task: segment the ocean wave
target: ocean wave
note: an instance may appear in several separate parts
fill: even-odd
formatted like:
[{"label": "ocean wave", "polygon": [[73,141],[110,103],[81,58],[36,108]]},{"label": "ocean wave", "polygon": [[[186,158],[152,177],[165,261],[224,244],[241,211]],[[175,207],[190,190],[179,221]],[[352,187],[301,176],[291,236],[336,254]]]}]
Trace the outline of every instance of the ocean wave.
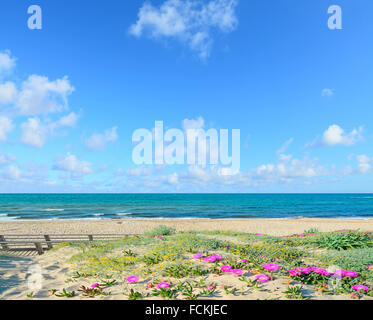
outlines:
[{"label": "ocean wave", "polygon": [[42,209],[42,211],[51,212],[55,212],[53,211],[60,212],[66,210],[64,209],[49,208],[45,208],[47,209]]},{"label": "ocean wave", "polygon": [[115,215],[120,216],[124,216],[131,215],[134,213],[128,212],[118,212],[120,213],[115,213]]}]

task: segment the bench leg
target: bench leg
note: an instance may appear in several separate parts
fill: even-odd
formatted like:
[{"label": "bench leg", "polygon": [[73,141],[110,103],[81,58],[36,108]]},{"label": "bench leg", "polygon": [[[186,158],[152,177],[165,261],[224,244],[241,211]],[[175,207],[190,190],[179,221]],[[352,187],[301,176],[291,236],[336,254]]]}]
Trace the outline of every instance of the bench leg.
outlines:
[{"label": "bench leg", "polygon": [[[7,251],[8,249],[9,251],[9,248],[7,244],[6,243],[2,243],[1,245],[3,250]],[[0,235],[0,242],[6,242],[5,237],[2,235]]]},{"label": "bench leg", "polygon": [[37,251],[39,255],[42,255],[44,252],[42,246],[42,244],[38,242],[36,243],[34,243]]},{"label": "bench leg", "polygon": [[44,237],[46,241],[48,248],[48,249],[52,249],[53,247],[52,243],[51,242],[50,236],[48,235],[44,235]]}]

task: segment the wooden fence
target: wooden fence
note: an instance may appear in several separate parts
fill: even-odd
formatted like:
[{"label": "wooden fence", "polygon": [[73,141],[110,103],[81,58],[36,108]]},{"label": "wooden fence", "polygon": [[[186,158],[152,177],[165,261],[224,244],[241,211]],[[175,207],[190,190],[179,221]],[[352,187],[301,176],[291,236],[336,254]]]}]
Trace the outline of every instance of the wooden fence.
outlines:
[{"label": "wooden fence", "polygon": [[61,243],[70,243],[93,242],[116,240],[132,236],[138,236],[135,234],[67,234],[47,234],[43,235],[0,235],[0,245],[3,251],[36,251],[39,255],[43,254],[45,250],[52,249],[54,245]]}]

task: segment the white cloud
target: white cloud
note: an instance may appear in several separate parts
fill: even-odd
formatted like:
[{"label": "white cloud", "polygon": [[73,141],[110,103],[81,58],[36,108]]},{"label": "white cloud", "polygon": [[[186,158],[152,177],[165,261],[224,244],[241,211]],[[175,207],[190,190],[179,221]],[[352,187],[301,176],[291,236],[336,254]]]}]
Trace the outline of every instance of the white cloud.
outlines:
[{"label": "white cloud", "polygon": [[17,96],[17,90],[15,84],[12,82],[9,81],[1,84],[0,85],[0,105],[6,105],[14,102]]},{"label": "white cloud", "polygon": [[3,165],[7,165],[15,161],[16,161],[16,157],[14,155],[7,153],[9,154],[0,154],[0,167],[5,166]]},{"label": "white cloud", "polygon": [[361,155],[357,156],[358,164],[358,169],[359,173],[365,174],[369,172],[371,168],[371,163],[373,162],[373,158],[369,158],[369,157],[363,154],[364,155]]},{"label": "white cloud", "polygon": [[22,134],[21,141],[25,144],[35,147],[40,148],[44,145],[47,139],[48,138],[56,133],[57,129],[64,127],[73,127],[76,123],[78,119],[78,115],[73,112],[67,115],[62,117],[58,120],[54,122],[44,123],[37,117],[27,119],[27,121],[21,124]]},{"label": "white cloud", "polygon": [[109,129],[104,132],[104,134],[97,134],[99,133],[94,134],[89,138],[85,141],[85,144],[88,149],[95,151],[100,151],[104,150],[107,144],[107,143],[114,142],[118,139],[117,128],[118,127],[114,127],[110,129]]},{"label": "white cloud", "polygon": [[0,54],[0,75],[2,74],[10,71],[15,67],[16,63],[16,59],[13,57],[11,57],[11,52],[8,50],[4,51],[1,51]]},{"label": "white cloud", "polygon": [[283,163],[263,165],[257,168],[253,176],[253,178],[260,180],[265,180],[273,182],[278,181],[282,181],[289,182],[295,179],[308,178],[312,178],[330,174],[324,167],[318,165],[317,159],[292,159],[288,164]]},{"label": "white cloud", "polygon": [[326,146],[330,146],[341,145],[350,146],[355,144],[362,139],[362,135],[363,128],[359,126],[359,129],[354,129],[349,133],[345,133],[343,129],[337,125],[334,124],[329,127],[324,133],[322,139],[322,144]]},{"label": "white cloud", "polygon": [[22,131],[22,135],[21,140],[23,143],[34,147],[41,148],[44,144],[47,137],[48,131],[48,127],[42,124],[39,118],[30,118],[27,120],[28,121],[21,124]]},{"label": "white cloud", "polygon": [[277,152],[277,155],[283,154],[293,142],[294,140],[295,139],[291,138],[285,142]]},{"label": "white cloud", "polygon": [[7,167],[7,168],[3,173],[4,178],[11,180],[19,180],[21,177],[21,170],[17,167],[19,166],[11,165]]},{"label": "white cloud", "polygon": [[84,175],[92,173],[91,165],[89,162],[85,161],[80,161],[75,155],[68,153],[64,156],[58,157],[55,161],[53,168],[55,170],[57,170],[66,172],[70,174],[72,178],[78,178],[84,176]]},{"label": "white cloud", "polygon": [[12,123],[12,120],[4,116],[0,116],[0,141],[4,141],[3,142],[7,140],[7,133],[8,133],[13,130],[14,127]]},{"label": "white cloud", "polygon": [[33,115],[44,114],[62,111],[68,109],[68,103],[67,98],[74,90],[67,77],[53,81],[49,81],[47,77],[36,75],[31,75],[23,84],[16,100],[16,105],[21,115]]},{"label": "white cloud", "polygon": [[159,8],[154,7],[151,3],[145,2],[139,11],[137,22],[130,27],[130,33],[135,36],[139,37],[148,32],[149,36],[156,39],[161,38],[174,38],[184,43],[192,50],[198,53],[200,59],[206,59],[210,54],[212,46],[212,28],[227,33],[232,31],[238,26],[238,20],[235,13],[238,0],[211,0],[207,2],[187,0],[168,0],[162,3]]},{"label": "white cloud", "polygon": [[67,115],[60,118],[55,124],[56,127],[73,127],[75,126],[77,122],[79,117],[76,113],[72,112]]},{"label": "white cloud", "polygon": [[334,95],[334,90],[332,89],[326,88],[322,90],[321,94],[323,97],[327,96],[329,97]]}]

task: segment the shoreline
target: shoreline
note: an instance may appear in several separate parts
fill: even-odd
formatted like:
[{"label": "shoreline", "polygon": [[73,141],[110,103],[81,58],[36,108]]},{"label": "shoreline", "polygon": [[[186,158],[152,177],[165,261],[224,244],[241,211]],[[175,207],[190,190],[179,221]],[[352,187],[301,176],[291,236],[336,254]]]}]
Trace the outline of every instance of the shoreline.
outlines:
[{"label": "shoreline", "polygon": [[373,231],[373,218],[360,219],[352,218],[275,218],[227,219],[171,219],[163,218],[161,219],[121,219],[105,220],[101,219],[93,220],[41,220],[7,221],[0,221],[0,234],[74,234],[78,233],[87,234],[110,234],[115,233],[122,234],[140,234],[147,232],[160,225],[164,225],[175,228],[178,231],[230,231],[252,233],[260,233],[277,236],[283,236],[302,233],[302,232],[311,228],[315,228],[322,232],[326,232],[335,231],[341,229],[358,229],[364,231]]}]

